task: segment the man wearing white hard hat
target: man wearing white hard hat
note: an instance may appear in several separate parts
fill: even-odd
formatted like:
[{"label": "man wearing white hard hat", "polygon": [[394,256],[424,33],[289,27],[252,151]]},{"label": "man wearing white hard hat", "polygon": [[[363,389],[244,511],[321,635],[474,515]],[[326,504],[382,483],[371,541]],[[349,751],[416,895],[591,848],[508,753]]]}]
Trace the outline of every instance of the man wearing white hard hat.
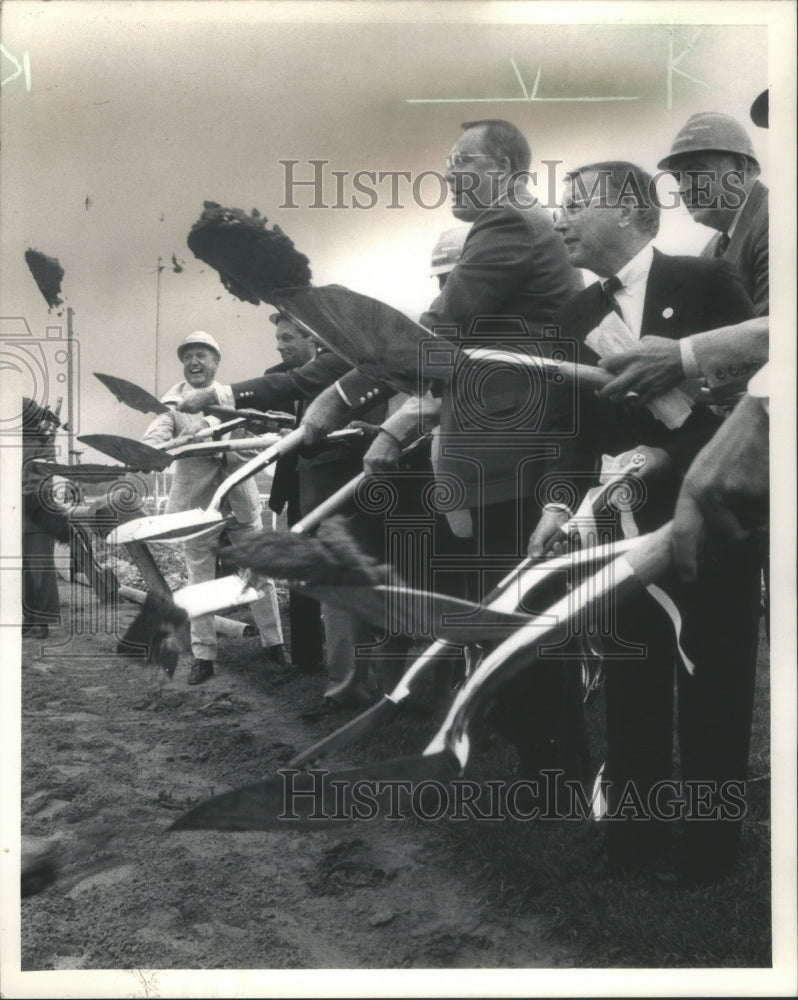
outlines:
[{"label": "man wearing white hard hat", "polygon": [[711,112],[693,114],[674,139],[670,153],[657,164],[660,169],[672,172],[678,180],[680,195],[692,219],[717,231],[701,254],[706,257],[723,257],[739,271],[759,317],[769,313],[769,287],[768,188],[759,181],[760,166],[750,138],[741,124],[728,115]]},{"label": "man wearing white hard hat", "polygon": [[[195,331],[187,336],[178,348],[177,355],[183,366],[184,380],[173,386],[162,398],[170,411],[159,415],[152,421],[143,439],[145,443],[154,445],[193,433],[218,421],[215,417],[181,412],[175,408],[186,392],[196,388],[214,387],[222,405],[234,406],[229,388],[214,381],[221,358],[220,348],[214,337],[203,331]],[[167,506],[167,513],[207,507],[218,485],[242,462],[233,452],[217,457],[208,456],[184,458],[176,463]],[[245,545],[262,531],[260,499],[254,478],[249,478],[231,490],[223,504],[223,511],[233,514],[225,529],[233,542]],[[189,684],[202,684],[213,675],[217,651],[217,641],[213,614],[191,619],[191,641],[193,660],[188,679]],[[268,591],[264,598],[250,605],[260,638],[269,658],[282,662],[284,658],[283,639],[276,593],[273,582],[269,581]],[[189,585],[215,578],[218,531],[185,541],[184,548]]]}]

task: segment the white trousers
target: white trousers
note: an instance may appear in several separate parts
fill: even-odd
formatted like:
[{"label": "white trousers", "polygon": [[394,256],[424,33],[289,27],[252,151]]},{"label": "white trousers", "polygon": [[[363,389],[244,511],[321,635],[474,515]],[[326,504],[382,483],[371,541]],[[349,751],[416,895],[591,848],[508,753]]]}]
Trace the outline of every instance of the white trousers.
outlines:
[{"label": "white trousers", "polygon": [[[183,542],[189,585],[215,579],[216,561],[215,551],[222,529]],[[252,603],[250,609],[259,632],[261,646],[266,647],[283,644],[283,637],[276,590],[273,580],[269,579],[259,584],[267,589],[264,598]],[[217,653],[217,639],[213,613],[192,618],[190,624],[192,654],[195,658],[215,661]],[[259,512],[255,512],[252,522],[243,524],[233,519],[224,527],[233,544],[245,544],[257,538],[263,530]]]}]

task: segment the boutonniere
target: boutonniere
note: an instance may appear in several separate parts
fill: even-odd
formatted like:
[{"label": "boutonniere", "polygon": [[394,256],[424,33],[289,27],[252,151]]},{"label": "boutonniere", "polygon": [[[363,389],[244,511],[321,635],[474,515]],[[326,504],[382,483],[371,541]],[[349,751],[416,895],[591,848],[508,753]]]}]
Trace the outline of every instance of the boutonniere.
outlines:
[{"label": "boutonniere", "polygon": [[663,310],[662,315],[664,319],[670,319],[674,314],[673,308],[668,306]]}]

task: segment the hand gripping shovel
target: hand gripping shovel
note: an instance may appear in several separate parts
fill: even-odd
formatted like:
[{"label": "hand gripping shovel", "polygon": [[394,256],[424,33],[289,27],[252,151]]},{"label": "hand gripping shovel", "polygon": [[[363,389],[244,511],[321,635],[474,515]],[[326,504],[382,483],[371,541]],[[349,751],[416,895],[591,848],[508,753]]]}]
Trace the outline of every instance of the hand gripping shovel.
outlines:
[{"label": "hand gripping shovel", "polygon": [[[459,623],[449,621],[450,643],[440,631],[435,642],[414,661],[393,690],[356,717],[290,760],[289,767],[301,766],[318,759],[333,750],[349,745],[374,729],[390,721],[418,685],[422,676],[438,656],[448,651]],[[630,550],[635,544],[617,543],[587,549],[540,563],[530,558],[525,559],[484,598],[481,613],[491,611],[498,616],[516,611],[529,596],[556,573],[582,565],[594,566],[599,562]],[[639,475],[647,462],[643,454],[634,454],[630,461],[604,484],[586,497],[576,515],[558,530],[564,541],[583,517],[596,515],[614,489],[632,475]],[[460,642],[479,641],[478,628],[469,637],[463,626]],[[544,616],[528,617],[527,624],[540,623]],[[485,638],[500,638],[499,628],[491,634],[486,633]]]},{"label": "hand gripping shovel", "polygon": [[660,576],[670,566],[670,523],[651,535],[640,537],[638,546],[621,556],[547,610],[554,622],[533,634],[529,628],[520,628],[483,661],[456,695],[443,724],[421,755],[384,761],[336,772],[285,770],[269,779],[211,798],[182,815],[169,829],[269,830],[320,829],[360,818],[374,818],[380,812],[381,783],[402,781],[408,790],[428,780],[446,781],[463,773],[470,755],[469,727],[487,697],[528,665],[533,652],[578,621],[587,606],[611,596],[617,599]]},{"label": "hand gripping shovel", "polygon": [[109,544],[122,544],[133,541],[166,541],[183,539],[196,536],[221,525],[226,520],[220,509],[222,501],[233,488],[280,457],[297,449],[304,443],[304,430],[300,428],[290,432],[244,464],[225,479],[216,491],[207,509],[196,508],[191,510],[162,515],[155,515],[133,520],[118,526],[108,537]]}]

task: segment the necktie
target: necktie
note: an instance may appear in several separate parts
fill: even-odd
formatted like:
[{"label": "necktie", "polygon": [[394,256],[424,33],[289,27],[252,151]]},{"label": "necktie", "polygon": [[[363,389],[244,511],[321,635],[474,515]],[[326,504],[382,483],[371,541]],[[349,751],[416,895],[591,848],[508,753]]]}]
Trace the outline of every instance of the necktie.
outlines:
[{"label": "necktie", "polygon": [[715,249],[714,257],[719,258],[723,257],[730,243],[730,237],[727,232],[722,232],[718,237]]},{"label": "necktie", "polygon": [[606,281],[602,283],[602,292],[605,305],[605,315],[610,311],[614,311],[618,316],[622,318],[622,312],[615,298],[615,293],[622,290],[623,284],[616,274]]}]

